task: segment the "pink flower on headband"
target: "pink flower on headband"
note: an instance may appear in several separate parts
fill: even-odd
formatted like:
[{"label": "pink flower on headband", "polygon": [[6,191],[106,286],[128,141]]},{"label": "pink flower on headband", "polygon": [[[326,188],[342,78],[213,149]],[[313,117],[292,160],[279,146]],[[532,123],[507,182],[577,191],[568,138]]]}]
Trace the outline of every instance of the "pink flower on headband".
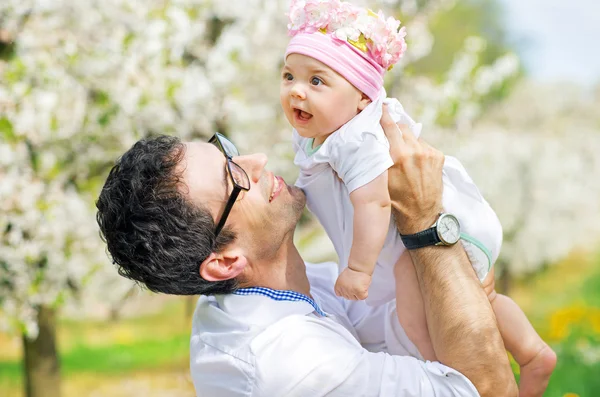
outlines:
[{"label": "pink flower on headband", "polygon": [[335,10],[333,2],[325,2],[317,0],[307,0],[304,9],[306,16],[307,21],[311,29],[314,29],[313,33],[318,30],[323,26],[327,26],[334,15]]},{"label": "pink flower on headband", "polygon": [[407,32],[404,27],[400,29],[400,21],[390,17],[386,19],[381,11],[376,14],[370,11],[339,0],[292,0],[289,15],[288,33],[291,37],[299,33],[311,33],[319,32],[331,34],[338,39],[346,41],[360,50],[370,55],[372,59],[386,69],[391,68],[402,56],[406,49],[405,37]]},{"label": "pink flower on headband", "polygon": [[328,25],[335,14],[334,2],[330,1],[312,0],[293,0],[289,15],[290,24],[288,24],[289,34],[293,36],[301,31],[307,33],[314,33],[323,27]]},{"label": "pink flower on headband", "polygon": [[351,3],[336,1],[334,2],[337,6],[332,17],[328,26],[329,30],[335,31],[341,28],[347,27],[353,24],[357,20],[360,13],[361,9],[350,4]]}]

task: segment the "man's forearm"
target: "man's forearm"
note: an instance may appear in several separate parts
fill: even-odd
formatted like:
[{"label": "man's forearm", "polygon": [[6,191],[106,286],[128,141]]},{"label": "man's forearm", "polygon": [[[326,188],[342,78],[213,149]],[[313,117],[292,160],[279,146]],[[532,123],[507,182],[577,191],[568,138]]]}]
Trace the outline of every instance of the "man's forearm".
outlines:
[{"label": "man's forearm", "polygon": [[436,355],[440,362],[459,371],[471,380],[482,396],[517,396],[517,388],[491,306],[476,276],[462,247],[457,243],[454,247],[433,246],[410,251],[422,292],[429,332]]},{"label": "man's forearm", "polygon": [[[452,247],[433,246],[410,251],[416,272],[423,299],[429,333],[437,357],[442,363],[459,371],[469,378],[482,396],[517,396],[517,388],[491,306],[460,243]],[[431,227],[442,208],[442,172],[445,159],[441,152],[416,138],[406,126],[396,125],[384,107],[381,124],[390,144],[390,154],[395,164],[388,171],[389,189],[394,215],[399,233],[405,235],[417,233]]]}]

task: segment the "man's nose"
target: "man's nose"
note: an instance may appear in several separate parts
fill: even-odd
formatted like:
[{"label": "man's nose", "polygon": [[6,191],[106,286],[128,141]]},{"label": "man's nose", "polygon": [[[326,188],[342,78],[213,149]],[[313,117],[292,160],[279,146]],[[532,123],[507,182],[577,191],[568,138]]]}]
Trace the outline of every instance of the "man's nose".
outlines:
[{"label": "man's nose", "polygon": [[237,156],[232,160],[242,167],[247,174],[252,183],[258,183],[259,180],[264,170],[268,160],[267,156],[263,153],[256,153],[256,154]]}]

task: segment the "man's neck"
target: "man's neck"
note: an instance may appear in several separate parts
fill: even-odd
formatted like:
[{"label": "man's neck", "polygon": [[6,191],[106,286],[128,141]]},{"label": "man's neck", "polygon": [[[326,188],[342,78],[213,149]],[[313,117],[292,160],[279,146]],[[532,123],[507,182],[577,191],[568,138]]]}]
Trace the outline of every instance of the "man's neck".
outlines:
[{"label": "man's neck", "polygon": [[290,290],[310,296],[310,287],[306,272],[305,264],[297,249],[293,243],[293,238],[288,238],[285,242],[275,254],[266,258],[252,261],[252,278],[245,283],[242,283],[241,287],[265,287],[277,290]]}]

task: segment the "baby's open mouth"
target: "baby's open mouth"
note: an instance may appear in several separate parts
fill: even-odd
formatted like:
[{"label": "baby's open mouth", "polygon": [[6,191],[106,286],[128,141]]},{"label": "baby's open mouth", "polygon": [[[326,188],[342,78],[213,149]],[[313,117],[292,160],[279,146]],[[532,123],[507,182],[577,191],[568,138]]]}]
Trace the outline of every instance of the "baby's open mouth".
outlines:
[{"label": "baby's open mouth", "polygon": [[309,113],[299,109],[297,109],[295,107],[294,112],[297,118],[303,121],[306,121],[312,118],[312,114]]}]

